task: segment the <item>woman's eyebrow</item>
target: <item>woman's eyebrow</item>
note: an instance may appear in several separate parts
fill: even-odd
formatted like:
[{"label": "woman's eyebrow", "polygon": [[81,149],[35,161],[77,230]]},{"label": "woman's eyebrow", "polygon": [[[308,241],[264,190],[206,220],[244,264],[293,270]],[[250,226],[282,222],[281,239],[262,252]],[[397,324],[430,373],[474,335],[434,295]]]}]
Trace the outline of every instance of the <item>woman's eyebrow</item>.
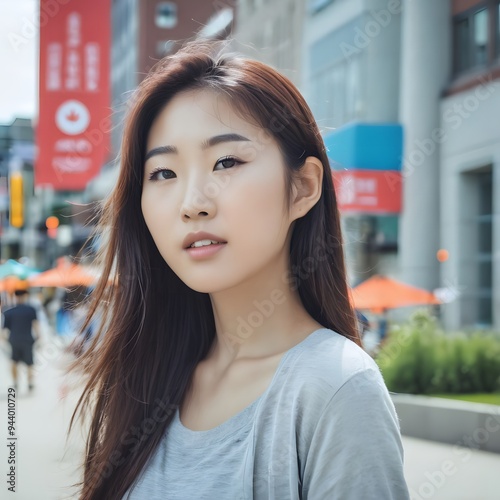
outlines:
[{"label": "woman's eyebrow", "polygon": [[227,142],[250,141],[250,139],[235,133],[229,133],[227,134],[223,134],[212,137],[203,142],[201,146],[202,149],[207,149],[221,143]]},{"label": "woman's eyebrow", "polygon": [[[202,142],[201,147],[204,150],[224,142],[230,142],[249,141],[251,140],[239,134],[233,133],[228,133],[214,136]],[[150,158],[157,155],[168,154],[178,154],[178,149],[174,146],[166,145],[168,146],[162,146],[151,149],[146,155],[144,161],[146,161]]]}]

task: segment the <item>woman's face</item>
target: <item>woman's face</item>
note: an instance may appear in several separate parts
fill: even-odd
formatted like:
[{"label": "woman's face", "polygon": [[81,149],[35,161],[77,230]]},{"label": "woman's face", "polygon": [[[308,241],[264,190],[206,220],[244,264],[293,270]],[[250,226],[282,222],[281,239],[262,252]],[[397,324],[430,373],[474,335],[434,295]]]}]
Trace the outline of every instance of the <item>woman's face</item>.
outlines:
[{"label": "woman's face", "polygon": [[[288,250],[286,239],[292,221],[285,206],[285,165],[276,141],[261,128],[247,122],[236,114],[226,100],[209,91],[190,91],[179,94],[169,102],[154,121],[148,136],[141,205],[146,223],[160,253],[170,267],[188,287],[200,292],[211,293],[228,289],[244,282],[258,273],[271,269]],[[185,239],[192,233],[209,232],[221,245],[191,249],[186,249]],[[207,239],[203,237],[194,237],[197,241]]]}]

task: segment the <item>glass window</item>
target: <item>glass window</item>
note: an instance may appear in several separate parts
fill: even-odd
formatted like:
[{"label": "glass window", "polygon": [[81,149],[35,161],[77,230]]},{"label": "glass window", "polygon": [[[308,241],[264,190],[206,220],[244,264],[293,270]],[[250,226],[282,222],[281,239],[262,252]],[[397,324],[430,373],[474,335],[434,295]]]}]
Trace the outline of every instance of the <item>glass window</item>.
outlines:
[{"label": "glass window", "polygon": [[491,9],[483,7],[479,10],[455,19],[453,27],[454,51],[454,61],[455,73],[460,73],[470,69],[487,65],[490,63],[489,56],[490,45],[494,43],[494,39],[489,33],[490,12],[496,16],[492,6]]},{"label": "glass window", "polygon": [[492,215],[492,171],[484,173],[478,174],[479,202],[477,222],[478,224],[478,243],[477,262],[478,284],[478,322],[481,324],[492,325],[492,275],[493,271],[492,262],[492,257],[493,249],[492,242],[493,238]]},{"label": "glass window", "polygon": [[332,106],[334,125],[336,128],[346,122],[345,98],[346,92],[346,80],[345,78],[346,68],[345,64],[334,66],[332,76],[332,83],[331,88],[327,90],[328,96],[332,101]]},{"label": "glass window", "polygon": [[343,62],[328,67],[313,75],[311,81],[313,101],[312,109],[315,116],[316,120],[320,122],[320,126],[333,127],[338,127],[354,119],[358,116],[361,105],[360,70],[360,59],[356,57],[347,62]]},{"label": "glass window", "polygon": [[492,299],[490,295],[485,297],[480,297],[478,301],[478,322],[480,325],[489,326],[492,324],[492,317],[493,313],[492,304]]},{"label": "glass window", "polygon": [[479,215],[488,216],[492,215],[493,211],[492,182],[492,177],[491,173],[483,173],[479,175],[479,187],[480,191],[479,208]]},{"label": "glass window", "polygon": [[359,57],[355,58],[351,58],[347,64],[346,85],[346,121],[350,121],[358,117],[361,100],[361,93],[360,86],[361,82],[360,71],[361,70]]},{"label": "glass window", "polygon": [[324,72],[318,75],[315,84],[315,93],[313,94],[316,101],[317,120],[320,127],[325,126],[331,126],[329,119],[330,118],[328,109],[329,107],[329,94],[330,86],[329,82],[330,76],[328,72]]},{"label": "glass window", "polygon": [[483,261],[479,261],[479,285],[480,291],[483,290],[487,293],[491,293],[492,281],[492,260],[487,258]]},{"label": "glass window", "polygon": [[484,9],[474,14],[474,29],[473,52],[473,66],[487,64],[488,58],[488,13],[487,9]]},{"label": "glass window", "polygon": [[322,94],[322,99],[324,99],[324,103],[322,107],[324,114],[325,125],[330,126],[335,123],[337,117],[333,94],[332,90],[336,84],[334,72],[327,70],[324,74],[324,91]]},{"label": "glass window", "polygon": [[496,31],[495,35],[496,39],[495,41],[496,45],[496,56],[499,57],[500,55],[500,3],[499,3],[496,10]]},{"label": "glass window", "polygon": [[357,29],[363,29],[366,23],[365,17],[359,16],[342,27],[329,33],[315,42],[310,48],[310,101],[314,104],[311,106],[315,117],[322,120],[320,127],[338,127],[358,117],[362,108],[363,96],[363,90],[361,78],[365,54],[354,53],[347,56],[344,51],[347,44],[352,44],[352,38]]},{"label": "glass window", "polygon": [[480,253],[492,253],[492,217],[485,217],[481,217],[478,223],[478,248]]},{"label": "glass window", "polygon": [[469,66],[469,42],[470,36],[469,23],[469,19],[467,18],[455,23],[454,31],[455,45],[455,71],[458,73],[466,70]]},{"label": "glass window", "polygon": [[156,8],[156,12],[155,21],[156,25],[161,28],[174,28],[177,24],[177,5],[173,2],[162,2],[157,4]]}]

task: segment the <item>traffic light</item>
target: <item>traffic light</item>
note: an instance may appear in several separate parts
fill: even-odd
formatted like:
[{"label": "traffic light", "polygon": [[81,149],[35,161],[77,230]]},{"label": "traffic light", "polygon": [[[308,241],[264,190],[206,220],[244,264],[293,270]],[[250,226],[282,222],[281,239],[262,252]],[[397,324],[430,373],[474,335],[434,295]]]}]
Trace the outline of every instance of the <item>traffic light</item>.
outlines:
[{"label": "traffic light", "polygon": [[14,227],[21,228],[24,224],[24,203],[23,180],[21,172],[12,172],[9,177],[10,183],[9,187],[10,209],[10,225]]}]

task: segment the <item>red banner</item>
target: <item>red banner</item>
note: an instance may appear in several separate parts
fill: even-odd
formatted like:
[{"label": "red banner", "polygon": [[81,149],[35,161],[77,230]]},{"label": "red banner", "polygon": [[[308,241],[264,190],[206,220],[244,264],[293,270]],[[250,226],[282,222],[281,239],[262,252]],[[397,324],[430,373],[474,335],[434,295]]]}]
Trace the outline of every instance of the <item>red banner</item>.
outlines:
[{"label": "red banner", "polygon": [[37,131],[38,154],[35,166],[35,182],[36,186],[51,185],[56,190],[83,190],[91,179],[99,173],[101,167],[107,158],[109,146],[109,131],[111,127],[110,110],[110,77],[111,9],[110,0],[40,0],[40,60],[39,83],[39,113]]},{"label": "red banner", "polygon": [[332,175],[336,193],[339,210],[343,213],[355,213],[380,214],[399,213],[401,209],[402,178],[400,172],[396,171],[364,170],[345,170],[341,171],[332,171]]}]

